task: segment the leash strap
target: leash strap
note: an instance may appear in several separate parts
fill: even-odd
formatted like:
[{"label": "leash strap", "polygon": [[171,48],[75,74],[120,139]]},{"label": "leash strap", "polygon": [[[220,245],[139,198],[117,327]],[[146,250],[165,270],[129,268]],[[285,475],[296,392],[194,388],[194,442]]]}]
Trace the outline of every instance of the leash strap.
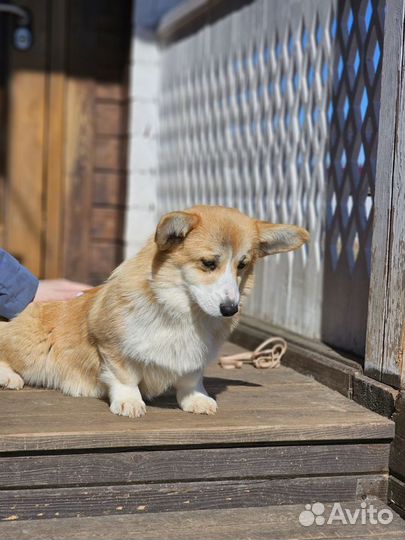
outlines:
[{"label": "leash strap", "polygon": [[223,356],[219,358],[219,363],[223,369],[229,369],[242,368],[243,363],[252,363],[257,368],[262,369],[279,367],[282,358],[287,350],[287,343],[282,337],[273,337],[266,340],[262,343],[253,351],[248,351],[232,355]]}]

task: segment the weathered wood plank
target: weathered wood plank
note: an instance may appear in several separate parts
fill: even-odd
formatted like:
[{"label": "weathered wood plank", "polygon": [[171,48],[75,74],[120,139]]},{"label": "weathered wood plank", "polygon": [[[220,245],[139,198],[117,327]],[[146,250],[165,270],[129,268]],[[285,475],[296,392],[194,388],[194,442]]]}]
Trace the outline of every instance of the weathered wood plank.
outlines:
[{"label": "weathered wood plank", "polygon": [[[207,389],[211,395],[215,396],[220,406],[218,415],[225,419],[228,416],[233,416],[232,411],[236,410],[261,412],[262,410],[274,413],[284,412],[287,418],[292,418],[301,411],[305,417],[309,412],[324,414],[339,412],[336,419],[346,424],[345,413],[351,413],[355,415],[361,415],[370,420],[384,422],[380,417],[362,409],[354,402],[343,398],[328,388],[311,384],[292,384],[290,388],[295,397],[287,405],[288,391],[284,385],[275,385],[264,387],[244,381],[227,379],[207,376],[205,380]],[[29,408],[24,390],[18,393],[11,391],[3,391],[1,395],[2,419],[12,418],[16,415],[37,416],[43,414],[47,416],[61,416],[74,413],[81,417],[87,417],[89,413],[104,413],[106,409],[106,403],[92,398],[73,398],[63,395],[57,391],[48,391],[30,395]],[[170,392],[149,402],[151,411],[159,410],[161,414],[177,414],[181,411],[172,412],[173,408],[178,409],[174,396],[174,392]],[[189,415],[182,415],[186,418],[196,420],[199,416]],[[81,409],[85,402],[85,410]]]},{"label": "weathered wood plank", "polygon": [[282,337],[287,341],[289,345],[293,345],[299,349],[313,352],[352,368],[358,371],[362,371],[361,364],[361,359],[349,353],[337,350],[318,340],[312,339],[288,330],[286,328],[274,325],[268,322],[249,315],[243,315],[237,328],[231,336],[231,341],[239,346],[247,347],[253,349],[270,336],[278,336]]},{"label": "weathered wood plank", "polygon": [[389,459],[390,470],[393,474],[403,481],[405,481],[405,438],[397,434],[391,444],[390,461]]},{"label": "weathered wood plank", "polygon": [[4,456],[0,458],[0,488],[53,487],[81,485],[99,485],[151,482],[165,482],[199,480],[240,478],[287,477],[314,475],[369,473],[380,473],[388,471],[389,444],[305,445],[300,445],[251,448],[201,449],[125,452],[107,452],[54,455]]},{"label": "weathered wood plank", "polygon": [[371,410],[388,418],[391,417],[395,410],[395,402],[398,397],[398,391],[383,383],[374,380],[360,373],[356,373],[353,377],[352,381],[353,389],[353,400]]},{"label": "weathered wood plank", "polygon": [[392,418],[395,423],[396,427],[395,434],[405,438],[405,398],[404,391],[402,391],[399,396],[396,402],[396,409],[394,414]]},{"label": "weathered wood plank", "polygon": [[404,343],[405,333],[403,323],[405,316],[405,296],[403,279],[405,254],[403,241],[405,230],[405,172],[404,168],[405,92],[404,64],[405,4],[403,0],[393,0],[387,3],[385,20],[380,113],[375,194],[370,286],[365,366],[365,373],[384,382],[398,387],[404,375]]},{"label": "weathered wood plank", "polygon": [[[303,540],[326,540],[349,539],[362,540],[375,538],[381,540],[385,538],[404,540],[404,522],[396,513],[390,525],[377,524],[367,524],[343,525],[339,522],[321,527],[315,524],[305,527],[300,524],[298,518],[303,509],[303,505],[286,505],[281,507],[256,507],[220,510],[215,509],[196,511],[179,511],[174,513],[122,515],[104,517],[74,518],[59,518],[43,520],[1,522],[0,527],[0,534],[3,540],[27,539],[48,540],[127,540],[138,538],[153,540],[164,538],[168,540],[226,540],[268,540],[273,537],[282,540],[298,539]],[[358,507],[358,502],[342,501],[342,507],[350,510],[352,514]],[[379,511],[387,507],[380,501],[374,500],[370,502]],[[325,516],[329,516],[332,509],[332,504],[325,503]]]},{"label": "weathered wood plank", "polygon": [[[301,413],[305,418],[309,413],[326,414],[338,413],[337,419],[345,424],[344,415],[351,413],[358,415],[362,413],[357,404],[337,396],[329,389],[316,393],[316,387],[309,385],[293,385],[291,390],[295,396],[288,409],[285,402],[287,396],[285,386],[274,387],[269,391],[260,387],[238,386],[226,386],[222,379],[218,379],[207,377],[207,386],[211,395],[215,396],[220,408],[218,414],[224,419],[228,416],[233,416],[233,411],[250,411],[258,413],[265,411],[277,414],[283,412],[287,418]],[[30,394],[30,407],[28,411],[24,390],[15,396],[13,391],[5,391],[1,401],[2,405],[2,416],[4,420],[13,418],[17,414],[33,417],[41,415],[52,416],[66,416],[71,413],[75,413],[80,417],[87,417],[89,413],[104,413],[106,404],[92,398],[84,400],[87,409],[81,412],[82,398],[71,398],[67,396],[62,396],[58,391],[36,394]],[[178,409],[174,394],[170,393],[149,402],[150,409],[164,415],[173,414],[173,409]],[[191,415],[183,415],[187,418],[195,418]],[[372,418],[372,415],[366,413],[365,417]]]},{"label": "weathered wood plank", "polygon": [[106,448],[159,446],[243,444],[256,442],[321,441],[329,440],[390,439],[394,433],[391,424],[383,424],[377,421],[369,421],[362,415],[355,415],[345,424],[335,421],[336,412],[321,418],[296,415],[296,419],[286,419],[284,414],[275,414],[269,419],[269,414],[264,411],[260,414],[253,412],[247,414],[242,412],[238,413],[237,418],[227,418],[225,423],[220,417],[193,419],[192,427],[183,412],[178,415],[162,414],[160,410],[156,415],[150,410],[148,416],[138,421],[104,415],[90,415],[86,418],[73,419],[69,422],[65,417],[49,416],[42,417],[40,426],[33,425],[34,418],[30,417],[24,421],[2,422],[0,441],[0,451],[52,450],[74,448]]},{"label": "weathered wood plank", "polygon": [[[165,396],[150,403],[145,417],[141,419],[131,419],[114,416],[110,411],[106,402],[90,398],[72,398],[55,391],[0,391],[0,450],[5,451],[44,449],[162,446],[168,445],[223,444],[263,442],[304,441],[391,439],[394,423],[367,410],[318,383],[284,367],[273,370],[259,370],[247,365],[240,370],[224,370],[218,366],[211,366],[207,371],[206,384],[208,391],[216,395],[219,403],[218,413],[211,417],[187,414],[178,409],[173,396]],[[283,378],[289,380],[291,384],[282,384]]]},{"label": "weathered wood plank", "polygon": [[[382,381],[402,388],[405,383],[405,283],[404,279],[405,271],[405,135],[405,9],[405,2],[402,0],[401,4],[402,10],[402,61],[399,72],[397,110],[395,129],[394,169],[392,179],[392,201],[389,246],[388,277],[387,288],[388,292],[385,328],[386,332]],[[386,32],[391,30],[386,28]]]},{"label": "weathered wood plank", "polygon": [[347,397],[352,397],[352,381],[354,376],[357,371],[353,368],[339,363],[333,360],[326,358],[319,354],[309,351],[305,351],[290,344],[288,350],[282,360],[283,365],[290,367],[304,374],[313,376],[316,380],[334,390]]},{"label": "weathered wood plank", "polygon": [[404,511],[405,507],[405,483],[399,479],[393,476],[390,476],[388,486],[388,501],[391,502]]},{"label": "weathered wood plank", "polygon": [[368,495],[384,498],[387,490],[387,475],[344,476],[251,480],[235,480],[162,484],[140,484],[136,485],[71,488],[14,490],[0,491],[0,521],[14,515],[21,519],[52,518],[57,512],[60,517],[80,517],[96,515],[113,515],[118,513],[155,512],[171,512],[183,509],[196,510],[305,503],[318,501],[355,500]]},{"label": "weathered wood plank", "polygon": [[350,358],[343,356],[326,345],[297,335],[284,329],[280,329],[263,321],[258,321],[250,317],[243,317],[240,325],[231,337],[237,343],[247,344],[253,349],[270,335],[279,335],[288,341],[288,351],[282,363],[303,374],[311,376],[323,384],[354,400],[361,405],[377,413],[390,418],[395,409],[395,403],[398,398],[399,392],[388,385],[366,376],[362,372],[362,366]]},{"label": "weathered wood plank", "polygon": [[87,281],[89,272],[89,263],[88,256],[90,245],[91,208],[92,204],[91,200],[92,186],[94,138],[92,118],[93,114],[93,103],[94,85],[92,81],[70,78],[67,84],[67,105],[69,112],[66,122],[65,185],[66,206],[64,224],[64,247],[63,260],[65,276],[78,281]]}]

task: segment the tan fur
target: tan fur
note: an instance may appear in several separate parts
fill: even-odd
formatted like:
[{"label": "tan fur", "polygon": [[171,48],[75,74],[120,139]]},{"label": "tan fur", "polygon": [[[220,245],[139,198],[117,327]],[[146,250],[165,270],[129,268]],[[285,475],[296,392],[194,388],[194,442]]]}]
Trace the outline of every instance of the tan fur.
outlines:
[{"label": "tan fur", "polygon": [[[179,405],[189,412],[213,414],[216,409],[216,402],[208,397],[202,385],[202,372],[207,362],[215,358],[219,348],[237,323],[239,313],[233,317],[209,316],[195,300],[190,290],[209,290],[228,276],[234,276],[241,294],[241,304],[253,285],[253,267],[259,257],[273,251],[269,245],[277,245],[280,252],[295,249],[308,240],[308,232],[293,226],[282,226],[280,235],[276,226],[254,220],[236,210],[219,207],[198,206],[182,212],[168,214],[162,218],[155,235],[134,259],[126,261],[115,270],[107,282],[70,301],[31,304],[17,317],[9,323],[0,323],[0,386],[17,389],[27,384],[59,389],[71,396],[109,396],[113,413],[139,417],[146,412],[142,397],[151,398],[162,393],[170,386],[176,386]],[[215,271],[209,271],[203,266],[202,259],[215,259],[219,263]],[[247,264],[243,270],[236,269],[242,256]]]}]

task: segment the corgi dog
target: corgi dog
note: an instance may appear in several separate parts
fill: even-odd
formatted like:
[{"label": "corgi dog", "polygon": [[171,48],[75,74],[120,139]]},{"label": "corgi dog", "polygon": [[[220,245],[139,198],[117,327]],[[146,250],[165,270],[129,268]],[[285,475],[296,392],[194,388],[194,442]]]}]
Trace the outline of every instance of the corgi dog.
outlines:
[{"label": "corgi dog", "polygon": [[244,298],[252,288],[254,267],[259,258],[296,249],[309,240],[308,231],[293,225],[275,224],[253,219],[235,209],[216,206],[196,206],[186,210],[168,213],[161,218],[154,235],[135,258],[126,261],[116,268],[106,282],[71,300],[30,304],[22,313],[9,322],[0,323],[0,386],[18,390],[25,384],[57,389],[70,396],[108,397],[112,413],[130,417],[141,417],[146,411],[144,399],[149,400],[174,386],[180,409],[190,413],[215,414],[217,407],[216,401],[207,394],[203,384],[203,372],[206,365],[217,357],[220,348],[237,323]]}]

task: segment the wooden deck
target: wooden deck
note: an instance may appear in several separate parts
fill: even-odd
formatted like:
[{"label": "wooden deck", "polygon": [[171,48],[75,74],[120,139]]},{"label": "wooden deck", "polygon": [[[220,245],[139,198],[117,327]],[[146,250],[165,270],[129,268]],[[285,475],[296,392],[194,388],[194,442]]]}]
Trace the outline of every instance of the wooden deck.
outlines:
[{"label": "wooden deck", "polygon": [[[300,525],[298,517],[303,508],[303,505],[287,505],[282,507],[242,508],[227,510],[210,509],[210,510],[138,515],[127,515],[77,519],[73,518],[26,521],[22,523],[10,522],[0,525],[0,536],[2,540],[107,540],[188,540],[192,539],[211,540],[238,540],[242,539],[257,540],[340,540],[344,539],[363,540],[405,540],[404,521],[398,515],[394,515],[393,522],[389,525],[364,525],[360,523],[353,525],[343,525],[339,523],[321,526],[314,525],[306,527]],[[342,507],[354,513],[359,505],[352,501],[342,502]],[[373,501],[374,506],[379,510],[387,507],[378,501]],[[325,515],[329,515],[332,505],[325,504]]]},{"label": "wooden deck", "polygon": [[[32,528],[32,523],[24,520],[70,519],[80,517],[111,516],[154,514],[155,523],[160,523],[157,512],[197,512],[215,509],[265,508],[276,505],[301,505],[312,502],[356,501],[363,497],[375,497],[386,500],[389,445],[393,435],[393,423],[385,418],[369,411],[313,380],[285,367],[269,370],[258,370],[250,366],[231,371],[212,365],[207,372],[206,387],[218,399],[219,410],[216,416],[200,416],[184,413],[178,409],[173,395],[169,394],[149,404],[146,416],[141,419],[129,419],[111,415],[106,402],[94,399],[70,398],[55,391],[28,388],[18,392],[0,391],[0,519],[7,522],[0,525],[0,539]],[[36,523],[45,532],[47,525]],[[210,537],[216,538],[214,529]]]},{"label": "wooden deck", "polygon": [[[369,411],[313,380],[285,367],[272,370],[259,370],[249,365],[240,370],[225,370],[213,364],[206,373],[205,384],[210,394],[216,397],[219,407],[216,416],[194,415],[185,413],[178,408],[173,395],[166,395],[149,404],[146,416],[140,419],[129,419],[111,414],[107,403],[93,398],[72,398],[63,395],[59,392],[28,388],[18,392],[5,390],[0,393],[0,451],[7,452],[130,447],[151,447],[217,444],[275,443],[305,441],[309,442],[390,439],[393,434],[393,423]],[[227,350],[240,349],[233,345],[228,345]]]}]

